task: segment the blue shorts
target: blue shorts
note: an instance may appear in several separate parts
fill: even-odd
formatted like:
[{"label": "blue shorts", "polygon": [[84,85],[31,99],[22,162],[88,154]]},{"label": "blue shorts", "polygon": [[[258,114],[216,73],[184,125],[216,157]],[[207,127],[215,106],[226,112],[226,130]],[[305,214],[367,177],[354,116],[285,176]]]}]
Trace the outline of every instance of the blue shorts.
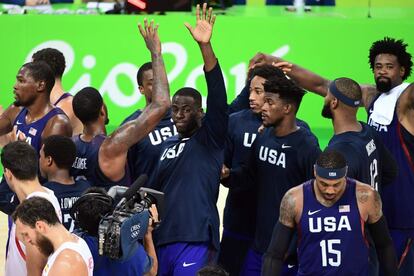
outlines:
[{"label": "blue shorts", "polygon": [[158,263],[159,264],[158,271],[158,276],[193,276],[197,274],[197,271],[207,265],[215,262],[216,254],[216,250],[212,248],[210,242],[196,242],[194,243],[174,243],[158,247],[157,251]]},{"label": "blue shorts", "polygon": [[[244,264],[240,275],[243,276],[260,276],[261,274],[262,262],[263,255],[260,253],[251,249],[250,249],[247,254],[246,259]],[[284,264],[283,266],[281,275],[284,276],[295,276],[297,275],[298,267],[299,266],[295,265]]]}]

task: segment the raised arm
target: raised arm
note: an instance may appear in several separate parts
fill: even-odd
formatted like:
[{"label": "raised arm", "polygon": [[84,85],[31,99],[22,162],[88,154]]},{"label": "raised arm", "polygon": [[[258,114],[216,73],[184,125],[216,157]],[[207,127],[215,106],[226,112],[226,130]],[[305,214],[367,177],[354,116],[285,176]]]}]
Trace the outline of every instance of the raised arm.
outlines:
[{"label": "raised arm", "polygon": [[200,11],[200,7],[199,3],[196,7],[196,25],[197,26],[193,27],[188,23],[186,21],[185,25],[191,34],[194,40],[199,44],[204,62],[204,67],[206,72],[210,72],[214,68],[217,63],[217,60],[212,48],[210,41],[215,20],[216,16],[211,12],[213,11],[211,7],[207,10],[207,3],[203,3],[202,11]]},{"label": "raised arm", "polygon": [[161,43],[157,33],[158,25],[156,27],[152,21],[149,25],[145,18],[144,27],[138,25],[139,30],[145,41],[147,47],[151,54],[152,67],[154,76],[153,88],[151,97],[153,102],[146,106],[140,115],[136,119],[132,120],[121,126],[105,139],[100,148],[98,158],[100,168],[107,178],[113,181],[119,181],[125,174],[125,168],[127,160],[127,152],[130,147],[148,135],[156,126],[165,115],[170,107],[169,87],[163,59],[161,53]]},{"label": "raised arm", "polygon": [[407,87],[404,93],[400,96],[399,100],[398,117],[400,121],[401,124],[413,135],[414,135],[414,83],[413,83]]},{"label": "raised arm", "polygon": [[397,260],[395,251],[385,218],[382,212],[382,202],[379,193],[367,184],[358,184],[357,189],[357,198],[359,210],[367,215],[368,228],[373,239],[378,257],[381,268],[384,275],[398,275]]},{"label": "raised arm", "polygon": [[[321,96],[325,97],[327,93],[330,81],[315,73],[299,66],[300,65],[294,64],[289,62],[290,71],[285,71],[288,76],[295,81],[298,85],[307,90],[315,93]],[[262,53],[258,53],[250,62],[250,67],[254,64],[274,64],[286,61],[281,58]]]},{"label": "raised arm", "polygon": [[298,206],[296,205],[299,201],[298,196],[302,188],[302,184],[300,186],[290,189],[284,196],[281,202],[280,208],[279,219],[274,228],[271,241],[263,259],[262,272],[262,276],[277,276],[281,274],[283,262],[293,236],[296,225],[296,219]]}]

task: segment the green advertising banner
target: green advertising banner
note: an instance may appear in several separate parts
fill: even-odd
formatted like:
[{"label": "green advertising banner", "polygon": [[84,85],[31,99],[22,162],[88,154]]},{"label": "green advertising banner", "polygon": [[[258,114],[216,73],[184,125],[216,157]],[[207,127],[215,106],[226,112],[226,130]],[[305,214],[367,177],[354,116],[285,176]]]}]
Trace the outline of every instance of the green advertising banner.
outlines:
[{"label": "green advertising banner", "polygon": [[[409,51],[414,54],[414,21],[404,16],[399,19],[393,19],[388,16],[377,18],[367,18],[364,10],[353,13],[339,12],[331,7],[325,15],[323,8],[306,15],[286,14],[282,8],[264,8],[259,12],[243,9],[236,13],[230,11],[225,15],[218,15],[213,34],[213,47],[222,67],[226,82],[229,103],[244,86],[248,61],[258,51],[277,55],[310,69],[330,79],[343,76],[351,77],[361,83],[373,83],[373,78],[368,63],[368,51],[372,42],[385,36],[403,38],[409,45]],[[0,22],[0,58],[1,62],[0,105],[6,107],[13,102],[13,86],[16,74],[21,65],[31,59],[32,53],[44,47],[54,47],[63,52],[66,58],[67,66],[63,81],[64,88],[74,95],[81,87],[89,86],[96,87],[102,94],[109,109],[112,130],[128,115],[145,104],[145,100],[139,93],[136,82],[136,72],[140,65],[151,59],[137,28],[137,23],[143,21],[144,15],[131,16],[71,15],[28,15],[16,16],[0,15]],[[202,68],[202,60],[199,49],[184,26],[184,21],[194,24],[195,16],[188,13],[171,13],[166,16],[145,16],[160,24],[159,31],[172,94],[181,87],[190,86],[198,88],[205,97],[206,88]],[[332,133],[330,122],[319,115],[323,104],[323,98],[309,93],[305,97],[299,112],[299,117],[307,121],[321,140],[323,147]],[[365,113],[361,108],[360,115],[361,121],[366,119]]]}]

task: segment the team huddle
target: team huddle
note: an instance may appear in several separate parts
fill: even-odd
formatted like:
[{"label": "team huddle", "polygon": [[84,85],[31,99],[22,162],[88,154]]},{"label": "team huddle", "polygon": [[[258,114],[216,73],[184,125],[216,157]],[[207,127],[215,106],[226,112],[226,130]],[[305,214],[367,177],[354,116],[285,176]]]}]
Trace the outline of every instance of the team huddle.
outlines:
[{"label": "team huddle", "polygon": [[[200,92],[187,86],[176,91],[171,99],[157,26],[147,20],[137,26],[152,59],[137,71],[138,86],[146,101],[145,108],[130,115],[108,136],[105,129],[110,117],[102,96],[94,87],[84,87],[73,96],[63,91],[62,80],[66,59],[58,49],[46,48],[33,54],[32,61],[23,65],[18,72],[14,89],[15,101],[0,116],[1,160],[4,170],[0,186],[0,210],[9,215],[9,233],[6,256],[5,275],[297,275],[414,275],[414,207],[411,203],[414,190],[414,85],[404,82],[411,74],[412,62],[404,41],[386,37],[373,43],[369,51],[369,61],[376,85],[362,85],[347,77],[328,80],[300,66],[270,55],[258,53],[249,61],[247,83],[235,100],[228,104],[223,75],[210,41],[216,17],[205,4],[196,8],[196,25],[184,24],[200,49],[207,86],[207,106],[204,112]],[[155,205],[149,208],[149,221],[144,237],[125,258],[115,259],[102,255],[99,249],[99,225],[102,217],[114,210],[114,202],[108,191],[115,186],[130,187],[143,173],[149,177],[143,186],[163,192],[165,196],[161,218]],[[307,123],[296,116],[306,90],[325,97],[321,115],[332,122],[334,134],[324,151]],[[219,233],[220,220],[216,205],[221,184],[228,188],[221,239]],[[368,123],[357,121],[357,110],[364,106],[368,115]]]}]

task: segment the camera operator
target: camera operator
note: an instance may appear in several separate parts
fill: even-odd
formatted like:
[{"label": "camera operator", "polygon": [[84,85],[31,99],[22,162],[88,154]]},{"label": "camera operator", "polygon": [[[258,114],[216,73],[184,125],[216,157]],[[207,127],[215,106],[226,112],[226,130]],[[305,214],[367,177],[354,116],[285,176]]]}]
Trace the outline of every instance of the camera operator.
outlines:
[{"label": "camera operator", "polygon": [[113,199],[106,192],[103,188],[93,187],[87,190],[78,200],[76,204],[76,211],[75,220],[76,224],[82,231],[79,235],[85,240],[91,250],[94,261],[94,276],[119,275],[157,275],[158,263],[153,242],[152,235],[153,225],[158,222],[158,213],[154,204],[149,209],[151,216],[146,233],[143,240],[143,246],[137,241],[137,247],[135,251],[130,257],[125,260],[115,260],[108,257],[99,255],[98,250],[98,230],[101,219],[107,214],[113,211]]}]

